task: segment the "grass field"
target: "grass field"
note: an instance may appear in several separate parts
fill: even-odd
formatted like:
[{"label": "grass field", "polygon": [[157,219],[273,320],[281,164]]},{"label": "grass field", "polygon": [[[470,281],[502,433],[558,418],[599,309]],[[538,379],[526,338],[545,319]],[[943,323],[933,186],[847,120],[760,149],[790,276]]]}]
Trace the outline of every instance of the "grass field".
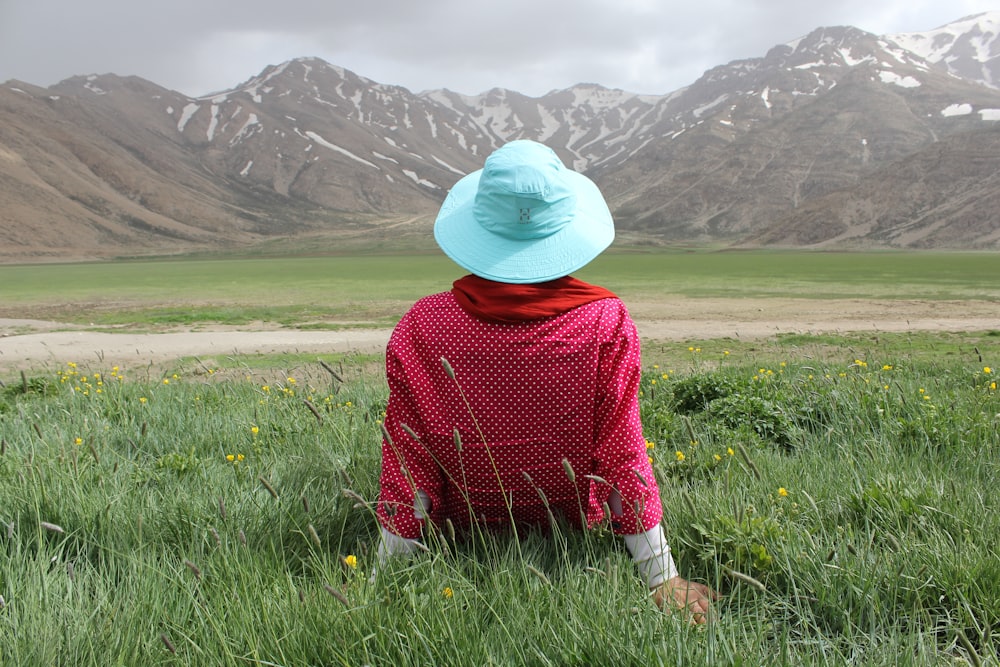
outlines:
[{"label": "grass field", "polygon": [[[370,322],[383,325],[394,320],[419,296],[449,288],[462,271],[439,253],[417,256],[346,256],[213,259],[49,265],[0,265],[0,316],[111,324],[126,322],[162,324],[208,321],[239,324],[259,320],[293,324],[319,319]],[[628,301],[656,299],[668,295],[688,297],[765,298],[777,297],[983,300],[1000,302],[1000,258],[994,253],[969,253],[633,252],[619,251],[603,255],[577,275],[581,278],[607,286]]]},{"label": "grass field", "polygon": [[[659,665],[998,664],[1000,631],[1000,390],[1000,332],[950,334],[781,336],[767,341],[704,340],[647,347],[640,407],[665,506],[665,522],[681,572],[723,592],[712,626],[695,629],[653,607],[623,547],[607,531],[575,532],[556,525],[550,536],[485,536],[454,542],[446,531],[428,537],[428,553],[384,567],[372,580],[379,445],[386,390],[377,364],[367,357],[329,356],[296,360],[232,359],[222,369],[181,362],[168,371],[77,365],[9,380],[0,390],[0,659],[2,665]],[[436,257],[361,260],[337,258],[224,262],[174,262],[58,267],[0,267],[0,303],[34,312],[94,303],[105,289],[114,308],[81,307],[87,313],[152,313],[206,291],[208,302],[258,305],[372,303],[373,314],[448,285],[455,269]],[[684,294],[842,295],[998,300],[1000,265],[988,255],[783,255],[609,255],[583,276],[640,298],[664,287]],[[330,292],[330,284],[357,286],[357,292]]]}]

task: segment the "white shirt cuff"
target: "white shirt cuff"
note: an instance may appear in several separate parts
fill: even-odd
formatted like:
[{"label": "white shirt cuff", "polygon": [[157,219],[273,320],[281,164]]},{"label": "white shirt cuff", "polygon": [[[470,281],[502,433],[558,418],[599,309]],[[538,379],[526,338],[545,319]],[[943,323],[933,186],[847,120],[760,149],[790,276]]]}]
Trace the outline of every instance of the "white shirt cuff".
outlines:
[{"label": "white shirt cuff", "polygon": [[633,535],[623,535],[625,543],[641,574],[645,579],[649,588],[653,588],[678,575],[678,571],[672,557],[670,548],[667,542],[662,525],[658,525],[644,533]]}]

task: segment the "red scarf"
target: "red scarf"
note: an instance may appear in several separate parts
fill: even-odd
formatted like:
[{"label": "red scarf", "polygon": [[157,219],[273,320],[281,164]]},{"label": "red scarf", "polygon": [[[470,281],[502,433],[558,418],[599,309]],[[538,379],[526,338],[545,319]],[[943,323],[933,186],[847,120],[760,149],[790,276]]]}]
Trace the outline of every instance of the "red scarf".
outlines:
[{"label": "red scarf", "polygon": [[496,322],[511,323],[545,318],[561,314],[586,303],[607,298],[616,298],[615,294],[602,287],[592,285],[569,276],[546,282],[530,284],[513,284],[496,282],[473,275],[467,275],[453,283],[453,293],[462,308],[479,319]]}]

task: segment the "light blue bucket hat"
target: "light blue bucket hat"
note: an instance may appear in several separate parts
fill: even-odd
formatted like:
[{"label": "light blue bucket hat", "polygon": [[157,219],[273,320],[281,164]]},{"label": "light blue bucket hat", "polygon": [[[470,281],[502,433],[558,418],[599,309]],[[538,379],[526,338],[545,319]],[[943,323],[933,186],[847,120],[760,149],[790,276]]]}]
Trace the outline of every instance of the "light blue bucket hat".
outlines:
[{"label": "light blue bucket hat", "polygon": [[611,244],[615,234],[612,216],[598,187],[587,177],[567,168],[551,148],[533,141],[517,140],[504,145],[488,157],[483,168],[462,178],[452,188],[441,207],[434,226],[435,241],[452,260],[475,275],[495,281],[509,283],[539,283],[567,276],[590,262]]}]

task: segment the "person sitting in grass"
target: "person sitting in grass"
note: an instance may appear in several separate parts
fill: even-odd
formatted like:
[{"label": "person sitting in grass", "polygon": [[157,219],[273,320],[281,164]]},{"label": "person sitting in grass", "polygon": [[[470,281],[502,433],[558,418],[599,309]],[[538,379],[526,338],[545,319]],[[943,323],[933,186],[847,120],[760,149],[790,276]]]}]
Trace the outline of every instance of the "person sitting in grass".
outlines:
[{"label": "person sitting in grass", "polygon": [[460,179],[445,199],[434,224],[435,241],[450,258],[472,274],[455,281],[452,290],[420,299],[400,320],[387,345],[386,372],[390,393],[385,417],[377,514],[382,532],[378,559],[412,552],[428,521],[440,530],[449,519],[455,527],[545,525],[557,516],[585,528],[605,521],[623,538],[658,606],[685,610],[694,622],[705,622],[715,591],[679,577],[661,523],[663,507],[648,455],[639,412],[640,346],[636,328],[623,302],[609,291],[570,276],[609,247],[615,235],[612,217],[602,194],[590,179],[565,167],[553,150],[537,142],[518,140],[506,144],[488,156],[483,168]]}]

